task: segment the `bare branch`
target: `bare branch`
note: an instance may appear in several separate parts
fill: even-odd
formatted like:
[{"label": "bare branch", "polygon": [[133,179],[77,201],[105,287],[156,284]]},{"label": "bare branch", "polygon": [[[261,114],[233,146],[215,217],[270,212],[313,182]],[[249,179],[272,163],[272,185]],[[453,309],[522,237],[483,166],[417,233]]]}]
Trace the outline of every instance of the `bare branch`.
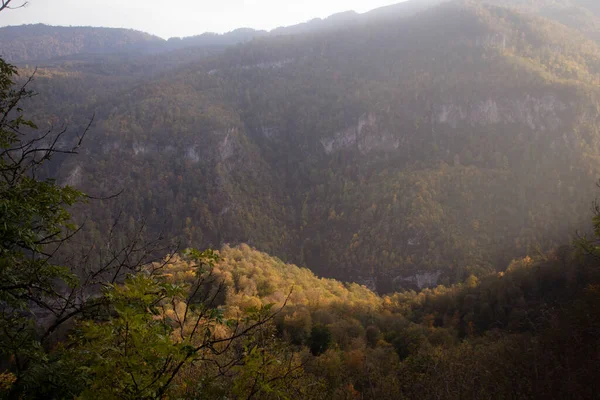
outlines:
[{"label": "bare branch", "polygon": [[13,0],[1,0],[0,5],[0,12],[5,10],[8,9],[15,9],[22,8],[28,5],[28,2],[26,1],[21,4],[17,6],[10,6]]}]

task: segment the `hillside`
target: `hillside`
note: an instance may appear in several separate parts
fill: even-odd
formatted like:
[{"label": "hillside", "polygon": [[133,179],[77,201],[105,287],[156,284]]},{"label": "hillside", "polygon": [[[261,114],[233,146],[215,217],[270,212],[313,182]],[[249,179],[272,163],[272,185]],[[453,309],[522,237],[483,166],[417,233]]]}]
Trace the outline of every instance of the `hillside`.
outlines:
[{"label": "hillside", "polygon": [[[272,304],[278,307],[287,299],[286,306],[275,321],[277,336],[284,340],[288,349],[301,353],[310,349],[312,356],[304,354],[301,371],[286,383],[274,385],[273,390],[303,398],[439,399],[472,398],[593,398],[598,385],[596,371],[598,338],[593,336],[599,327],[597,316],[599,271],[593,257],[584,257],[575,249],[564,247],[554,252],[512,261],[506,270],[479,280],[472,276],[463,283],[450,287],[441,286],[431,290],[380,297],[357,285],[344,285],[336,281],[316,278],[311,272],[282,262],[245,246],[235,248],[225,247],[220,252],[221,261],[214,268],[216,279],[225,281],[229,289],[223,303],[232,314],[243,308]],[[190,279],[190,263],[175,257],[166,267],[170,280]],[[211,396],[223,395],[229,390],[217,384],[204,387],[204,394]],[[267,381],[278,372],[263,366]],[[274,351],[269,357],[286,359],[286,353]],[[197,379],[198,371],[191,367],[187,379]],[[180,394],[193,396],[197,387]],[[269,396],[267,390],[260,396]]]}]

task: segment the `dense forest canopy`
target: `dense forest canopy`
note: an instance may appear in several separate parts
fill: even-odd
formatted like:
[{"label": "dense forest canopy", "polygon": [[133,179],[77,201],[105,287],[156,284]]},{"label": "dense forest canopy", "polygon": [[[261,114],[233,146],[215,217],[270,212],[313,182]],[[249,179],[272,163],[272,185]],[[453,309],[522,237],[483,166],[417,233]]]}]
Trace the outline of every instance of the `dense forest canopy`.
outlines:
[{"label": "dense forest canopy", "polygon": [[600,10],[593,0],[414,0],[360,14],[349,12],[267,32],[241,29],[222,35],[210,34],[165,40],[134,30],[36,25],[0,29],[0,398],[47,399],[296,398],[321,399],[594,398],[599,389],[600,351],[600,206],[595,202],[600,169]]}]

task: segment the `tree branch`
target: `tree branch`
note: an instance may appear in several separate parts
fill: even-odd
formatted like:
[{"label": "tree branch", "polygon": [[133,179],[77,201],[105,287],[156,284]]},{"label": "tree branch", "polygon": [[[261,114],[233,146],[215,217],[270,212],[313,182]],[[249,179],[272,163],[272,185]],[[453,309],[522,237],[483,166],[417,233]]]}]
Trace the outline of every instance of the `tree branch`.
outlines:
[{"label": "tree branch", "polygon": [[18,6],[13,6],[11,7],[10,5],[13,0],[1,0],[0,5],[0,12],[5,10],[6,9],[16,9],[21,8],[27,6],[28,2],[26,1],[20,5]]}]

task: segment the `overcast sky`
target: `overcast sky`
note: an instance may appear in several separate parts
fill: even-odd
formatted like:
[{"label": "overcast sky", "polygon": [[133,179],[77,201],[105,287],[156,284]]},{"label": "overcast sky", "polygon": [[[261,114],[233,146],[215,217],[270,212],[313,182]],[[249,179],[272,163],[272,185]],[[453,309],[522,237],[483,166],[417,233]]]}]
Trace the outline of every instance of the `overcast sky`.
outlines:
[{"label": "overcast sky", "polygon": [[[39,23],[58,25],[119,27],[136,29],[167,38],[175,36],[190,36],[209,31],[221,33],[242,27],[269,30],[279,26],[285,26],[306,21],[316,17],[322,18],[341,11],[353,10],[363,12],[382,6],[397,3],[404,0],[237,0],[130,0],[118,1],[96,0],[29,0],[26,8],[0,12],[0,26]],[[13,0],[13,4],[19,4],[17,0]]]}]

